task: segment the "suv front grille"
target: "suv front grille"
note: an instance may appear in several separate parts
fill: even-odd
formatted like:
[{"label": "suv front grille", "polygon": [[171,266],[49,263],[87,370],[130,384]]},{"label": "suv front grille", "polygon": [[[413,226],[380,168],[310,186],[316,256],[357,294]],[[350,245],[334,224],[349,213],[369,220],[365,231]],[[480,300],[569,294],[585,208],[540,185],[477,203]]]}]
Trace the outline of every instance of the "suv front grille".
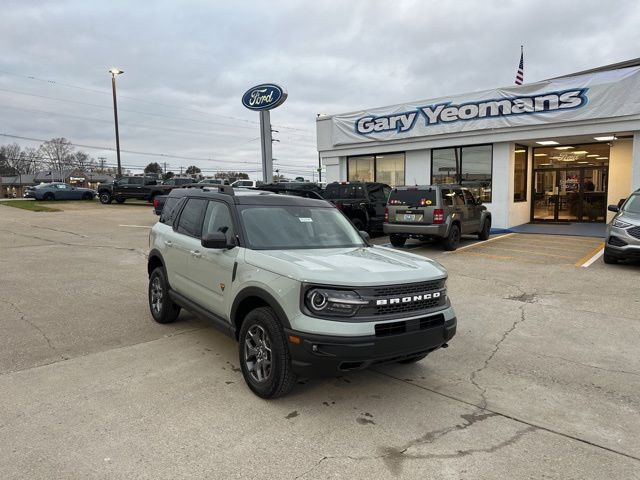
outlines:
[{"label": "suv front grille", "polygon": [[[360,309],[358,316],[370,316],[397,315],[405,313],[421,311],[432,309],[446,304],[446,294],[445,285],[446,279],[439,279],[430,281],[396,285],[357,289],[357,292],[365,299],[370,300],[370,304]],[[381,305],[376,304],[382,300],[388,300],[387,304]],[[430,298],[414,299],[418,296],[427,296]],[[401,301],[407,297],[411,297],[409,301]]]},{"label": "suv front grille", "polygon": [[377,297],[396,296],[401,296],[411,294],[417,294],[442,289],[445,283],[444,279],[432,281],[408,284],[373,288],[373,296]]},{"label": "suv front grille", "polygon": [[637,226],[627,230],[628,234],[634,237],[635,238],[640,239],[640,226]]}]

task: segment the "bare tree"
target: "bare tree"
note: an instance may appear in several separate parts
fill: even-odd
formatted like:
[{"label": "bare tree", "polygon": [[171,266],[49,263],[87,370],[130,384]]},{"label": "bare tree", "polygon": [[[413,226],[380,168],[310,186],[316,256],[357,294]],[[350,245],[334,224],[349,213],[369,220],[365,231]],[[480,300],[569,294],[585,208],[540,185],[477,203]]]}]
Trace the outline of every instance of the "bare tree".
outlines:
[{"label": "bare tree", "polygon": [[64,170],[70,168],[74,163],[74,157],[73,152],[74,148],[70,141],[64,138],[54,138],[40,145],[40,154],[44,157],[45,161],[52,171],[52,177],[54,172],[60,176],[61,181],[64,181],[63,174]]},{"label": "bare tree", "polygon": [[84,170],[89,167],[92,159],[91,159],[90,155],[83,151],[78,151],[73,154],[73,161],[74,165],[80,169]]},{"label": "bare tree", "polygon": [[28,174],[35,173],[38,169],[40,154],[37,148],[32,147],[28,147],[23,150],[21,155],[22,161],[22,169],[21,173]]},{"label": "bare tree", "polygon": [[19,144],[13,143],[0,146],[0,151],[5,160],[6,165],[12,170],[16,173],[21,173],[21,158],[22,150]]}]

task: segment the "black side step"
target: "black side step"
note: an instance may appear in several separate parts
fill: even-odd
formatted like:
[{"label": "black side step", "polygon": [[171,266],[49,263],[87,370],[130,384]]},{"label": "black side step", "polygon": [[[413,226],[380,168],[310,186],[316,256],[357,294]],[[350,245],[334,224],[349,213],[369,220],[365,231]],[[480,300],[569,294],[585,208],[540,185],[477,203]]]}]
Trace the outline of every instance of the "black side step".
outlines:
[{"label": "black side step", "polygon": [[227,335],[235,339],[235,327],[226,320],[216,315],[180,294],[173,290],[169,290],[169,295],[173,302],[179,305],[189,311],[212,322],[215,327]]}]

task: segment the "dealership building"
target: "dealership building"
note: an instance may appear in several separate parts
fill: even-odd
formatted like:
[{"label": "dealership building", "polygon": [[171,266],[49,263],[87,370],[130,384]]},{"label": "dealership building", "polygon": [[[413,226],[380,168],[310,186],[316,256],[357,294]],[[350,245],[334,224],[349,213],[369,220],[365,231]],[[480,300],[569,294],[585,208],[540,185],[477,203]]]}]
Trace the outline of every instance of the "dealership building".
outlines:
[{"label": "dealership building", "polygon": [[317,142],[327,181],[379,181],[393,186],[454,183],[469,187],[491,209],[494,227],[507,228],[531,222],[606,222],[613,215],[605,209],[640,187],[640,58],[534,83],[425,100],[334,115],[320,115],[317,119]]}]

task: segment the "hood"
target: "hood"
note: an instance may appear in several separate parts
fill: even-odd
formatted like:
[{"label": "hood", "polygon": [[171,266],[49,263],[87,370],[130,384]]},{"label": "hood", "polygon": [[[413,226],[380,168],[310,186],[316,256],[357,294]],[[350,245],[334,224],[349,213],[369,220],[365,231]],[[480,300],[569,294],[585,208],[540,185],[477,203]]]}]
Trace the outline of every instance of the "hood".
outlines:
[{"label": "hood", "polygon": [[633,224],[636,225],[640,225],[640,213],[635,213],[627,211],[623,211],[625,212],[620,213],[616,218]]},{"label": "hood", "polygon": [[332,285],[349,286],[367,286],[417,282],[445,277],[447,272],[440,264],[428,258],[383,247],[374,246],[370,247],[297,250],[246,250],[245,259],[251,265],[304,282]]}]

